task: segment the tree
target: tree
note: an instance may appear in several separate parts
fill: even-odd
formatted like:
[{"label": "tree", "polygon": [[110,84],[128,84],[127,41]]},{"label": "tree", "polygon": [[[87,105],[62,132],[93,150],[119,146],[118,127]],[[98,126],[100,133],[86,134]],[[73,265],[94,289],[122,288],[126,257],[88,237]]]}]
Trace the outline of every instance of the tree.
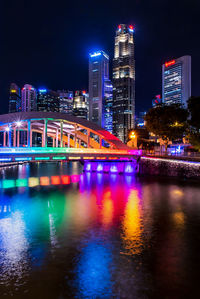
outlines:
[{"label": "tree", "polygon": [[190,116],[188,122],[190,126],[189,134],[189,138],[190,142],[194,147],[196,149],[199,151],[200,151],[200,97],[190,97],[188,101],[188,108]]},{"label": "tree", "polygon": [[178,104],[175,104],[171,105],[160,105],[156,107],[150,109],[147,113],[145,117],[146,125],[147,130],[152,133],[161,138],[162,138],[163,141],[165,145],[166,151],[168,145],[170,141],[175,141],[175,140],[183,138],[184,133],[186,132],[187,124],[187,120],[188,112],[179,105]]},{"label": "tree", "polygon": [[190,97],[188,101],[188,108],[190,115],[190,117],[188,121],[191,127],[193,127],[198,133],[200,130],[200,97]]}]

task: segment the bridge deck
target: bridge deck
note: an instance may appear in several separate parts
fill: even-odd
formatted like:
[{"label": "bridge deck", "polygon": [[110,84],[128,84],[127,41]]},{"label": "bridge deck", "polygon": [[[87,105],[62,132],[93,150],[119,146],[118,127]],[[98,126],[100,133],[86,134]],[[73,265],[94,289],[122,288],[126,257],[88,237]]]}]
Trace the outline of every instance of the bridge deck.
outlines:
[{"label": "bridge deck", "polygon": [[0,162],[23,161],[30,161],[34,162],[39,161],[70,160],[82,160],[80,159],[89,160],[133,160],[138,158],[142,154],[141,150],[124,150],[106,149],[78,148],[63,148],[53,147],[55,148],[49,147],[20,147],[22,148],[16,147],[11,148],[7,147],[2,147],[0,150]]}]

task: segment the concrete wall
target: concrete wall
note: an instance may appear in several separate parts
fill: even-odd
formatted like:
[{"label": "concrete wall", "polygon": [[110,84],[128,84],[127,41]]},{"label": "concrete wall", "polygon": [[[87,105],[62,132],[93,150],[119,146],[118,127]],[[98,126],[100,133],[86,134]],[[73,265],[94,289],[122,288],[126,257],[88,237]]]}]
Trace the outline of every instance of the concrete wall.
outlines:
[{"label": "concrete wall", "polygon": [[175,177],[185,178],[200,179],[200,162],[183,161],[170,159],[158,158],[145,157],[141,157],[139,164],[139,174],[144,175],[160,176]]}]

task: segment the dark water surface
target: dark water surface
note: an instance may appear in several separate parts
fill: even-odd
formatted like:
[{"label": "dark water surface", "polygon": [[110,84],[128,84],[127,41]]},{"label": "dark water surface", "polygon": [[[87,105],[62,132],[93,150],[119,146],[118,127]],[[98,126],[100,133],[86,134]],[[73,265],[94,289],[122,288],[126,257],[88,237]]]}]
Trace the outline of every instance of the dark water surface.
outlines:
[{"label": "dark water surface", "polygon": [[155,179],[138,178],[127,175],[82,173],[80,164],[74,163],[43,163],[22,165],[4,170],[0,170],[1,189],[0,194],[0,298],[123,298],[199,298],[200,280],[200,188],[198,184],[166,179],[161,180]]}]

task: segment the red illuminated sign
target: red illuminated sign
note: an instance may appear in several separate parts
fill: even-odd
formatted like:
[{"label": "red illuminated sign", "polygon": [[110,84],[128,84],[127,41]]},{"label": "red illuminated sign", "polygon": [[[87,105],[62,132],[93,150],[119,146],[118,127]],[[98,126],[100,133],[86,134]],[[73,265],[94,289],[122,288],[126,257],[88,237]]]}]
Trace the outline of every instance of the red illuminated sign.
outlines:
[{"label": "red illuminated sign", "polygon": [[168,67],[175,64],[177,62],[174,60],[170,60],[172,61],[165,62],[165,67]]}]

